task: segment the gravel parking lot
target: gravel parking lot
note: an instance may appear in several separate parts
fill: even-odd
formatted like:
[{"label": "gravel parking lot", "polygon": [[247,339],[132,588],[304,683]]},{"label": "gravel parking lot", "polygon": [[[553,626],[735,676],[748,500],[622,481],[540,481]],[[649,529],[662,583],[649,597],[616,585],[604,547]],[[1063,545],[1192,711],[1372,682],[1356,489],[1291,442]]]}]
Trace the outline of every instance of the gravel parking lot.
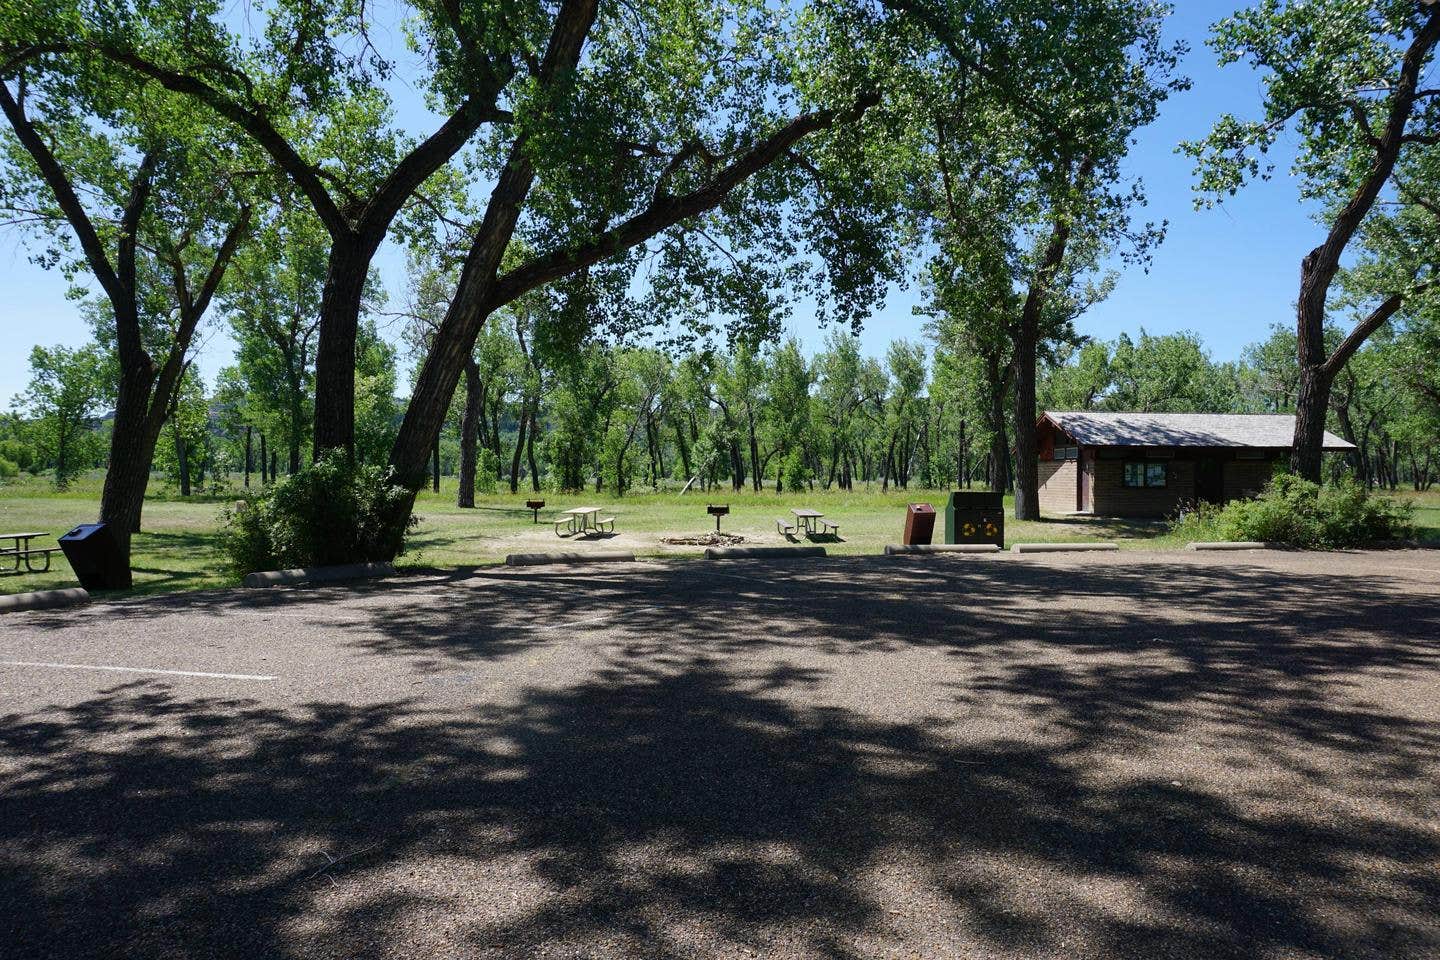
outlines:
[{"label": "gravel parking lot", "polygon": [[417,575],[364,586],[210,592],[0,618],[0,953],[6,957],[293,958],[508,957],[1433,958],[1440,955],[1440,551],[851,558],[780,563],[679,561]]}]

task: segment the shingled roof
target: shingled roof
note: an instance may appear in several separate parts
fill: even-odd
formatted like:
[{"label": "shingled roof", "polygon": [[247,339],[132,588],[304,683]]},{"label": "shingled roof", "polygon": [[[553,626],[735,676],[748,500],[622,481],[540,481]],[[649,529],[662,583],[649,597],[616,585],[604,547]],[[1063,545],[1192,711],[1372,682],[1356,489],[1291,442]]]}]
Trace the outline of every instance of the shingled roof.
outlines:
[{"label": "shingled roof", "polygon": [[[1290,415],[1177,413],[1072,412],[1046,411],[1043,415],[1083,446],[1246,448],[1285,448],[1292,446],[1295,417]],[[1351,444],[1326,431],[1322,449],[1338,451],[1355,449]]]}]

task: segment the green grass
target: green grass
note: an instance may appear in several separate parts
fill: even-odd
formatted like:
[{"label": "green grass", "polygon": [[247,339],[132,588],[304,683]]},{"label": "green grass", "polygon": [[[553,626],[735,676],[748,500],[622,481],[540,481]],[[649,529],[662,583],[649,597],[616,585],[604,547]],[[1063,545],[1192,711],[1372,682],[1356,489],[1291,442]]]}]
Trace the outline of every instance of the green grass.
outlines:
[{"label": "green grass", "polygon": [[[461,567],[501,561],[507,553],[543,550],[624,548],[642,555],[699,555],[703,547],[664,547],[661,537],[695,535],[714,530],[714,520],[705,513],[706,503],[729,503],[732,513],[721,521],[721,529],[760,544],[781,544],[773,521],[778,517],[789,519],[791,507],[811,506],[840,524],[842,540],[820,540],[833,555],[876,553],[900,539],[906,502],[925,501],[943,509],[944,490],[880,491],[877,485],[851,493],[819,491],[778,495],[772,491],[632,493],[622,498],[592,493],[575,495],[539,494],[547,503],[537,527],[523,501],[535,495],[525,491],[479,496],[474,510],[454,506],[455,478],[444,478],[440,493],[423,490],[415,506],[420,522],[400,567]],[[218,547],[218,513],[239,491],[238,479],[230,491],[185,499],[158,481],[151,484],[141,532],[134,540],[135,592],[140,594],[234,585]],[[103,476],[97,473],[82,478],[67,492],[55,492],[42,477],[0,485],[0,532],[35,530],[58,536],[77,523],[94,520]],[[1008,515],[1005,542],[1116,540],[1127,549],[1175,548],[1181,543],[1161,522],[1070,518],[1021,523]],[[570,547],[544,521],[563,509],[591,504],[618,518],[615,538],[593,538]],[[49,573],[40,574],[0,574],[0,594],[73,585],[75,580],[62,554],[56,553]],[[1421,495],[1403,494],[1416,502],[1423,537],[1440,542],[1440,490]],[[937,518],[937,541],[943,538],[943,515]]]}]

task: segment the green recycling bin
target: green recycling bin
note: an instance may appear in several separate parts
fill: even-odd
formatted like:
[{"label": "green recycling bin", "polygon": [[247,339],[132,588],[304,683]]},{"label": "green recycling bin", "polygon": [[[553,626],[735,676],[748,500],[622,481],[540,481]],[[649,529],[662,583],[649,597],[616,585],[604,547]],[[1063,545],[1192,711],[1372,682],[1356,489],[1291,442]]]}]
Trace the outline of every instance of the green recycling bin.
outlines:
[{"label": "green recycling bin", "polygon": [[1004,548],[1004,515],[1003,494],[991,492],[954,491],[950,493],[945,510],[945,543],[950,544],[992,544]]}]

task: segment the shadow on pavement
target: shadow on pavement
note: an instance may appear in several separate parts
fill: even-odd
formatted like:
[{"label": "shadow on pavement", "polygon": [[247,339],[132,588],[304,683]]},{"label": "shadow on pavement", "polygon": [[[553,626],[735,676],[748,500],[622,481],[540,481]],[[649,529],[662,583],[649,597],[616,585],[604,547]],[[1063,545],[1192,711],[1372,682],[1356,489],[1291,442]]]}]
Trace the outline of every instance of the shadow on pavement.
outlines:
[{"label": "shadow on pavement", "polygon": [[[1213,567],[1164,578],[1124,565],[1086,568],[1083,583],[1038,566],[840,562],[782,568],[701,564],[433,579],[454,593],[374,607],[349,644],[361,653],[491,665],[560,643],[591,667],[582,682],[524,689],[511,703],[438,704],[424,699],[288,704],[185,696],[154,680],[118,685],[78,704],[0,718],[0,929],[9,956],[378,957],[396,955],[691,957],[752,951],[761,956],[1249,957],[1422,958],[1440,954],[1440,834],[1434,830],[1440,731],[1379,694],[1389,680],[1426,678],[1425,697],[1440,691],[1440,616],[1429,598],[1339,577]],[[602,638],[521,632],[517,597],[553,591],[636,608]],[[925,650],[944,668],[919,689],[896,682],[892,654]],[[830,683],[875,690],[846,707],[818,695]],[[932,702],[906,714],[890,701],[917,695]],[[1191,738],[1200,759],[1168,754]]]}]

